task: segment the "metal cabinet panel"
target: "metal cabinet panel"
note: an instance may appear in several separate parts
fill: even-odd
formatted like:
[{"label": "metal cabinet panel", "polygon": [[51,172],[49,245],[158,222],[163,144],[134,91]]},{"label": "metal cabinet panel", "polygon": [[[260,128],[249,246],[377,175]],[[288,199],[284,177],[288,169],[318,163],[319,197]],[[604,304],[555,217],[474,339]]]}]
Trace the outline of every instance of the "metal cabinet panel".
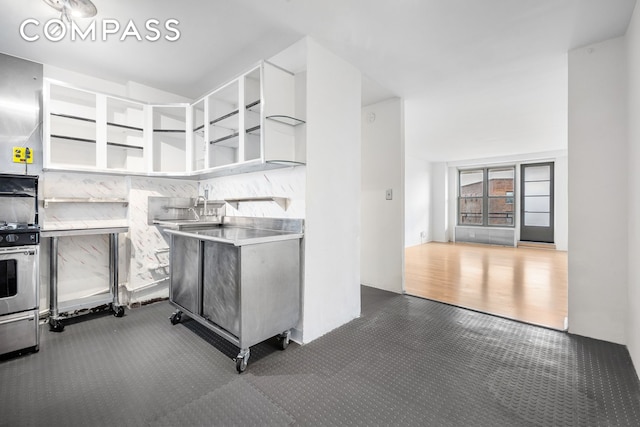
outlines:
[{"label": "metal cabinet panel", "polygon": [[240,299],[238,274],[239,262],[239,247],[222,243],[208,241],[204,243],[203,260],[203,310],[202,317],[214,323],[236,336],[240,335],[239,303]]},{"label": "metal cabinet panel", "polygon": [[192,313],[199,314],[199,298],[198,294],[199,290],[197,285],[200,281],[200,257],[199,252],[200,244],[200,240],[174,235],[173,234],[171,248],[171,289],[170,291],[171,301],[177,304]]},{"label": "metal cabinet panel", "polygon": [[239,336],[241,348],[249,347],[270,337],[285,332],[297,324],[300,311],[300,239],[241,246],[241,332]]},{"label": "metal cabinet panel", "polygon": [[19,350],[38,346],[38,309],[25,312],[0,317],[0,354],[3,354]]}]

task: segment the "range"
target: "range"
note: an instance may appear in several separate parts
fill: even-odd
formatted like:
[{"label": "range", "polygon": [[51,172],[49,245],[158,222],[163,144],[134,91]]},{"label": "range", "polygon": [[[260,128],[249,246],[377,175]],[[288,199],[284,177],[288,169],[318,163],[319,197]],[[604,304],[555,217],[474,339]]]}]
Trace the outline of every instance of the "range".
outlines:
[{"label": "range", "polygon": [[0,228],[0,355],[28,349],[37,351],[39,346],[39,254],[40,228],[38,224],[38,177],[26,175],[10,175],[0,174]]}]

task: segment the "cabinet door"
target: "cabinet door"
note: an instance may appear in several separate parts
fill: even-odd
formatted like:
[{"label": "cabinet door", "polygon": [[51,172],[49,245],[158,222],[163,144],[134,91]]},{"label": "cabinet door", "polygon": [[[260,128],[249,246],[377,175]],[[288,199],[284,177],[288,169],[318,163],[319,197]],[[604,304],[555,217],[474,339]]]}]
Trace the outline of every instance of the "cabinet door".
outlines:
[{"label": "cabinet door", "polygon": [[173,235],[171,245],[171,251],[170,255],[171,259],[171,285],[170,294],[171,300],[185,309],[195,314],[199,314],[199,294],[200,282],[199,255],[200,241],[192,238]]},{"label": "cabinet door", "polygon": [[242,158],[240,151],[241,146],[240,141],[241,137],[240,132],[239,95],[240,91],[239,80],[236,80],[216,91],[207,98],[209,115],[208,119],[209,133],[209,154],[208,163],[210,168],[238,163]]},{"label": "cabinet door", "polygon": [[191,122],[192,126],[191,139],[192,148],[191,171],[198,171],[206,169],[208,166],[207,157],[209,144],[207,143],[209,135],[208,127],[206,121],[206,99],[202,99],[191,106]]},{"label": "cabinet door", "polygon": [[186,143],[186,110],[188,106],[184,105],[178,106],[153,106],[153,172],[185,172],[187,164]]},{"label": "cabinet door", "polygon": [[107,96],[106,117],[106,152],[107,158],[106,163],[107,169],[112,169],[135,172],[142,172],[146,171],[144,139],[144,105],[142,104]]},{"label": "cabinet door", "polygon": [[45,131],[45,143],[47,147],[47,154],[45,158],[45,167],[53,166],[73,168],[93,168],[97,167],[96,94],[90,92],[51,83],[47,83],[48,87],[47,112]]},{"label": "cabinet door", "polygon": [[229,244],[207,241],[204,243],[203,264],[203,317],[221,327],[234,335],[239,337],[240,325],[240,317],[239,308],[240,302],[239,279],[239,248]]},{"label": "cabinet door", "polygon": [[260,159],[262,155],[261,136],[262,121],[261,76],[260,68],[257,68],[243,76],[244,82],[244,92],[243,96],[244,100],[244,127],[244,161],[248,161]]}]

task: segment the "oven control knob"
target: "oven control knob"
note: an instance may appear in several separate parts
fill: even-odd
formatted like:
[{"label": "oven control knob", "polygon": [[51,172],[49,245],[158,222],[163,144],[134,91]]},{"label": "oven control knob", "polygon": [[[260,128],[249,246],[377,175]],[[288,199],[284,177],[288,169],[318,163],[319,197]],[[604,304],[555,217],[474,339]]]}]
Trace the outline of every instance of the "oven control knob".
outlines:
[{"label": "oven control knob", "polygon": [[18,235],[14,234],[8,234],[7,236],[6,234],[5,240],[9,243],[14,243],[18,241]]}]

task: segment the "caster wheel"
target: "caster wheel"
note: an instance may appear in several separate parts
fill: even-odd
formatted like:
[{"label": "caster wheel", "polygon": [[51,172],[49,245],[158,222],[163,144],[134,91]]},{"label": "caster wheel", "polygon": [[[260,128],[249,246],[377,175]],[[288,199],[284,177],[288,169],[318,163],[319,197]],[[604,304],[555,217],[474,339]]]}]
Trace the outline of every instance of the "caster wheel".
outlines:
[{"label": "caster wheel", "polygon": [[172,325],[176,325],[177,324],[181,321],[182,314],[183,313],[179,311],[177,312],[172,314],[169,319],[170,319]]},{"label": "caster wheel", "polygon": [[238,373],[242,373],[246,370],[247,366],[247,362],[245,358],[237,358],[236,361],[236,369]]},{"label": "caster wheel", "polygon": [[51,331],[56,332],[62,332],[64,329],[64,325],[62,321],[58,319],[49,318],[49,326]]},{"label": "caster wheel", "polygon": [[125,311],[123,306],[115,306],[113,310],[113,315],[116,317],[123,317]]},{"label": "caster wheel", "polygon": [[290,340],[288,336],[284,337],[279,337],[277,338],[278,342],[278,346],[280,350],[284,350],[289,346]]}]

